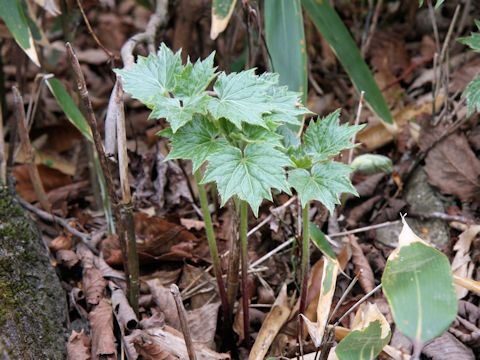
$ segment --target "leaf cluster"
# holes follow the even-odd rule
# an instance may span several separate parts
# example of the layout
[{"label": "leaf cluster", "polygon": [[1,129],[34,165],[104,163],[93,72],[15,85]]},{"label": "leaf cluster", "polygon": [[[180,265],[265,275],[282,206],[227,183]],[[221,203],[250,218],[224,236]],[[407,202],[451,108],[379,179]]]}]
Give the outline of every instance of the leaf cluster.
[{"label": "leaf cluster", "polygon": [[325,118],[311,121],[304,135],[302,144],[286,125],[291,124],[300,125],[302,116],[310,113],[300,102],[300,93],[290,91],[284,86],[279,86],[279,74],[271,73],[255,74],[255,69],[229,74],[215,71],[213,53],[204,60],[182,64],[181,52],[174,53],[163,43],[157,54],[152,54],[147,57],[139,57],[135,65],[128,69],[114,70],[122,79],[125,90],[152,110],[150,118],[165,118],[171,126],[158,134],[170,138],[171,150],[167,159],[186,159],[192,161],[194,171],[198,171],[204,163],[208,163],[202,183],[215,182],[223,204],[233,196],[249,203],[256,215],[263,199],[272,200],[272,188],[289,193],[291,187],[296,188],[303,204],[313,199],[321,201],[330,211],[339,202],[339,192],[356,192],[349,180],[350,167],[330,160],[344,150],[354,146],[350,139],[359,130],[360,126],[340,126],[339,121],[340,112],[336,111]]}]

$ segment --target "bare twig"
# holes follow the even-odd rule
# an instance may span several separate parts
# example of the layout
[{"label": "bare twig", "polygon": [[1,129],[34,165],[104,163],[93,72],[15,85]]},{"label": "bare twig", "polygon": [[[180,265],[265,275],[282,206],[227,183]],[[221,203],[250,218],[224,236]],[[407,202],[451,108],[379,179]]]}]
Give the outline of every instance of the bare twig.
[{"label": "bare twig", "polygon": [[360,305],[366,300],[370,297],[382,287],[382,284],[378,284],[375,288],[365,295],[359,300],[341,316],[333,326],[334,327],[335,327],[340,324],[342,320],[352,312]]},{"label": "bare twig", "polygon": [[21,145],[26,153],[26,163],[28,168],[29,176],[31,181],[37,198],[43,208],[48,211],[51,211],[51,205],[48,199],[39,174],[38,169],[35,163],[35,153],[30,141],[27,128],[25,113],[22,96],[16,87],[12,87],[15,105],[15,111],[18,127],[19,136],[21,141]]},{"label": "bare twig", "polygon": [[171,284],[170,290],[173,296],[175,301],[184,338],[188,354],[190,360],[196,360],[196,356],[194,347],[187,321],[185,308],[184,308],[180,293],[177,285]]},{"label": "bare twig", "polygon": [[[363,105],[363,101],[365,92],[363,91],[361,91],[358,107],[354,125],[356,126],[359,124],[362,110]],[[349,151],[348,160],[348,164],[351,164],[353,157],[354,147],[352,147]],[[355,144],[356,138],[356,132],[353,136],[352,141],[353,144]]]},{"label": "bare twig", "polygon": [[0,186],[2,186],[6,185],[6,159],[4,150],[5,150],[4,136],[3,125],[3,116],[2,105],[2,101],[0,101]]},{"label": "bare twig", "polygon": [[370,46],[370,44],[376,30],[377,25],[380,14],[383,4],[383,0],[378,0],[375,9],[371,25],[368,31],[368,36],[367,34],[366,40],[361,49],[362,58],[363,57],[365,57],[366,53],[367,53]]},{"label": "bare twig", "polygon": [[88,31],[91,35],[94,40],[101,49],[107,54],[110,59],[114,59],[119,57],[117,56],[107,49],[101,42],[98,38],[90,24],[90,23],[81,4],[81,0],[76,0],[77,5],[82,15],[84,21],[87,27]]}]

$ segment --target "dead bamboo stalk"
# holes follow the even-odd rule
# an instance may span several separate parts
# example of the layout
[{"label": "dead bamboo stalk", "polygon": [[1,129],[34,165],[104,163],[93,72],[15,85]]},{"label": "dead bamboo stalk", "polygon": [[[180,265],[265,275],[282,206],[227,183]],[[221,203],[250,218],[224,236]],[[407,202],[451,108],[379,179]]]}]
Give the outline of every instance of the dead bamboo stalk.
[{"label": "dead bamboo stalk", "polygon": [[170,290],[173,296],[175,301],[180,322],[188,354],[190,360],[196,360],[196,356],[194,347],[187,321],[186,315],[186,311],[183,304],[180,294],[178,286],[172,283]]},{"label": "dead bamboo stalk", "polygon": [[117,228],[117,232],[121,246],[125,273],[126,275],[129,298],[134,298],[138,299],[138,294],[131,288],[129,270],[131,261],[128,257],[128,249],[125,237],[125,231],[126,227],[124,223],[121,209],[118,197],[115,191],[115,186],[103,145],[96,119],[88,93],[84,76],[77,58],[70,44],[68,42],[66,46],[69,59],[77,86],[77,90],[81,99],[83,111],[86,119],[92,131],[93,139],[94,143],[102,170],[105,176],[107,192],[111,202]]},{"label": "dead bamboo stalk", "polygon": [[28,168],[29,176],[33,186],[33,188],[38,200],[43,208],[47,211],[51,212],[51,205],[48,199],[35,162],[35,153],[30,141],[27,128],[25,111],[22,97],[19,91],[16,87],[12,87],[15,107],[15,113],[21,145],[26,153],[26,163]]}]

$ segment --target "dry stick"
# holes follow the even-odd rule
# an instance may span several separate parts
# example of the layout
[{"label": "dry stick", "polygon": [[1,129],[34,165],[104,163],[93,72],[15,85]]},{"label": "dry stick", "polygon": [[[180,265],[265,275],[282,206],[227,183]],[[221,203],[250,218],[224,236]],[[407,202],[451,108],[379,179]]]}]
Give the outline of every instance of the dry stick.
[{"label": "dry stick", "polygon": [[82,101],[83,109],[85,117],[92,131],[93,139],[94,143],[102,170],[105,176],[107,192],[112,204],[112,207],[117,227],[117,231],[122,251],[124,269],[126,273],[128,293],[130,299],[130,285],[129,281],[130,277],[128,273],[129,269],[128,265],[127,248],[124,231],[125,227],[123,223],[122,215],[120,210],[118,198],[115,191],[115,187],[112,174],[109,167],[107,158],[104,151],[102,141],[93,109],[87,90],[84,76],[77,58],[70,44],[68,42],[66,45],[67,52],[77,86],[77,90]]},{"label": "dry stick", "polygon": [[170,288],[170,292],[171,292],[173,296],[175,301],[184,338],[188,354],[190,360],[196,360],[196,356],[195,351],[188,324],[186,316],[186,312],[181,298],[178,286],[173,283]]},{"label": "dry stick", "polygon": [[244,339],[248,347],[249,341],[249,307],[248,284],[248,241],[247,237],[248,227],[248,203],[244,200],[240,200],[240,228],[239,226],[240,238],[241,262],[242,294],[243,321],[244,333]]},{"label": "dry stick", "polygon": [[379,0],[376,5],[374,14],[373,16],[371,25],[368,31],[368,35],[366,40],[364,44],[361,49],[362,58],[363,57],[365,57],[366,53],[367,53],[370,46],[371,41],[376,30],[377,25],[381,9],[383,4],[383,0]]},{"label": "dry stick", "polygon": [[[363,101],[365,92],[363,91],[361,91],[358,107],[356,117],[354,126],[355,125],[356,126],[359,124],[362,110],[363,105]],[[349,151],[348,160],[348,164],[350,165],[353,159],[354,146]],[[352,141],[353,144],[355,144],[356,138],[356,132],[353,136]]]},{"label": "dry stick", "polygon": [[29,176],[38,200],[43,208],[47,211],[51,211],[51,205],[48,199],[39,174],[38,169],[35,163],[35,153],[30,141],[27,128],[25,112],[21,95],[16,87],[12,87],[15,107],[15,115],[17,120],[19,136],[21,141],[21,145],[26,153],[26,163],[28,168]]},{"label": "dry stick", "polygon": [[128,178],[128,160],[125,123],[125,117],[123,103],[123,91],[121,82],[117,82],[116,91],[114,101],[117,106],[117,119],[116,123],[117,127],[118,157],[119,172],[122,196],[122,208],[121,210],[125,227],[126,237],[127,237],[126,246],[128,261],[128,273],[130,286],[128,296],[130,304],[138,317],[139,306],[138,302],[140,289],[139,288],[139,262],[136,244],[135,229],[132,200]]},{"label": "dry stick", "polygon": [[80,0],[76,0],[77,5],[82,15],[84,21],[87,27],[88,31],[91,35],[94,40],[101,49],[108,55],[110,59],[112,59],[116,58],[115,54],[114,54],[105,47],[98,38],[90,24],[90,23],[87,17],[81,4]]}]

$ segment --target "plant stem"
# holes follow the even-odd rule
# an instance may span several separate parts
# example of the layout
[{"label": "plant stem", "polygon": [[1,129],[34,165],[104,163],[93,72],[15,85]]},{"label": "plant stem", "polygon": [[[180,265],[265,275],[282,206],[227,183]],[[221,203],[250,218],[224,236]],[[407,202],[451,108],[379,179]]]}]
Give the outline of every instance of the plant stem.
[{"label": "plant stem", "polygon": [[216,279],[224,316],[224,321],[228,323],[230,322],[230,316],[229,305],[225,288],[222,276],[221,264],[219,255],[214,231],[211,217],[208,205],[207,193],[205,187],[201,182],[202,177],[199,169],[194,174],[198,190],[201,208],[204,220],[207,238],[214,271]]},{"label": "plant stem", "polygon": [[246,201],[240,200],[240,244],[241,248],[242,276],[242,299],[243,317],[244,335],[244,339],[248,345],[249,327],[249,307],[248,284],[248,243],[247,239],[248,223],[248,205]]},{"label": "plant stem", "polygon": [[300,303],[299,313],[303,314],[306,308],[306,304],[308,283],[309,259],[309,240],[310,236],[309,229],[309,203],[307,203],[302,210],[302,243],[301,266],[301,282],[302,280]]},{"label": "plant stem", "polygon": [[227,281],[227,294],[228,304],[232,304],[229,315],[229,319],[232,320],[233,316],[233,304],[235,303],[238,291],[239,283],[240,258],[238,228],[238,217],[239,219],[236,203],[233,199],[228,202],[228,211],[230,211],[232,217],[229,229],[227,230],[229,235],[229,253],[228,258]]}]

